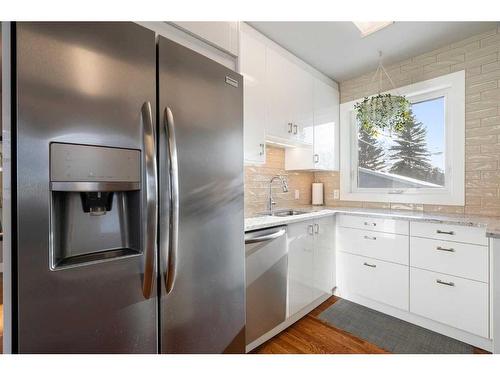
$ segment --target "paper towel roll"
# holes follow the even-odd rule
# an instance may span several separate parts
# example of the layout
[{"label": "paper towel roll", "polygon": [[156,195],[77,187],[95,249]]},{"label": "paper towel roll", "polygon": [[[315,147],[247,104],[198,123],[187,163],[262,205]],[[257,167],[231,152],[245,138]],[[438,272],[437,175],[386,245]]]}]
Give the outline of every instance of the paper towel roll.
[{"label": "paper towel roll", "polygon": [[323,183],[313,183],[312,186],[312,205],[323,205]]}]

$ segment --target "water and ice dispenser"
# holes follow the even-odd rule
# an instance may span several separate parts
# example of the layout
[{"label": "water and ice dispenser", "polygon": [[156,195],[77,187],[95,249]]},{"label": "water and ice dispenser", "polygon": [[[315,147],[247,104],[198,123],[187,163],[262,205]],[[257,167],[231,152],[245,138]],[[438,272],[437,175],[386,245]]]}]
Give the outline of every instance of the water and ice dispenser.
[{"label": "water and ice dispenser", "polygon": [[51,143],[50,148],[50,187],[51,191],[50,254],[50,269],[55,270],[113,258],[133,255],[141,253],[141,154],[140,150],[61,143]]}]

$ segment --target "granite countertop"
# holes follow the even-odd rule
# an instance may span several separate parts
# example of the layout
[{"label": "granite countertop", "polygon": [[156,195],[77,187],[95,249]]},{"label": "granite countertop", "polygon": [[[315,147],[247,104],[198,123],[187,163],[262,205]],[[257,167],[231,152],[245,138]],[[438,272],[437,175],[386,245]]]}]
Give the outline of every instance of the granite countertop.
[{"label": "granite countertop", "polygon": [[294,209],[308,212],[300,215],[284,217],[262,216],[249,217],[245,219],[245,231],[253,230],[288,224],[325,216],[340,214],[348,214],[372,217],[379,217],[438,223],[480,227],[486,228],[486,237],[500,238],[500,217],[491,217],[476,215],[446,214],[440,213],[431,213],[418,211],[375,209],[344,207],[306,206],[304,207],[294,207]]}]

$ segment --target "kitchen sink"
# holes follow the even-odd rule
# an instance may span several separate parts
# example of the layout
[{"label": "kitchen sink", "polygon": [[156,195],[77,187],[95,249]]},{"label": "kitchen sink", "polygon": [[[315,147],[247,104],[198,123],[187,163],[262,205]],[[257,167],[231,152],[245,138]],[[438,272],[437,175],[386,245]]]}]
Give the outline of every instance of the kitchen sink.
[{"label": "kitchen sink", "polygon": [[298,215],[305,214],[308,212],[290,209],[286,209],[288,210],[277,210],[272,212],[268,212],[270,211],[261,214],[261,215],[266,216],[271,216],[282,217],[293,216]]}]

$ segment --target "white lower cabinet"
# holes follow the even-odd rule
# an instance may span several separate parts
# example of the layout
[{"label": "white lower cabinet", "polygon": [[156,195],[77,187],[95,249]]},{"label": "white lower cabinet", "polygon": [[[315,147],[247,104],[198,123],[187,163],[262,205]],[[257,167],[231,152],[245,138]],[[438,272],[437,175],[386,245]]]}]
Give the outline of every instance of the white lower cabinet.
[{"label": "white lower cabinet", "polygon": [[289,266],[288,275],[288,316],[293,315],[311,303],[325,293],[331,293],[335,283],[334,222],[333,216],[296,223],[288,225],[288,262]]},{"label": "white lower cabinet", "polygon": [[403,221],[350,215],[340,215],[337,220],[337,270],[340,296],[368,306],[483,348],[491,350],[490,323],[490,249],[484,228],[449,224],[412,221],[404,223]]},{"label": "white lower cabinet", "polygon": [[323,294],[327,293],[331,294],[334,287],[336,278],[335,273],[335,251],[334,247],[335,239],[335,225],[333,216],[329,216],[314,220],[314,231],[313,274],[313,280],[316,297],[320,297]]},{"label": "white lower cabinet", "polygon": [[415,268],[411,268],[410,275],[410,312],[414,313],[457,328],[483,337],[489,337],[489,327],[488,323],[489,311],[488,297],[489,289],[488,284],[480,282]]},{"label": "white lower cabinet", "polygon": [[337,262],[339,266],[338,271],[342,278],[342,285],[344,290],[350,294],[354,294],[380,302],[403,310],[408,310],[409,290],[409,282],[408,277],[409,267],[397,264],[342,252],[339,252]]},{"label": "white lower cabinet", "polygon": [[405,235],[401,235],[389,233],[378,232],[340,227],[337,231],[338,238],[337,242],[339,250],[359,255],[401,264],[409,265],[409,237]]},{"label": "white lower cabinet", "polygon": [[488,247],[479,245],[468,244],[438,240],[423,238],[411,237],[410,252],[411,266],[423,269],[475,280],[487,283],[489,275],[489,260]]},{"label": "white lower cabinet", "polygon": [[314,300],[313,275],[314,260],[313,255],[313,223],[312,221],[305,221],[289,225],[287,234],[288,242],[288,316],[295,314]]}]

